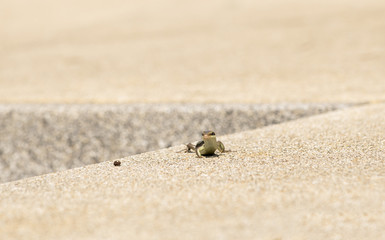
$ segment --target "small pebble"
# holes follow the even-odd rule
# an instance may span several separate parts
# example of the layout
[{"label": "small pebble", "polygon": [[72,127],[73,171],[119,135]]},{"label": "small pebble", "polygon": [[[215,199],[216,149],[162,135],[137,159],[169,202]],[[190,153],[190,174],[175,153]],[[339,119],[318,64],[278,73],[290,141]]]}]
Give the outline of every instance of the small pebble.
[{"label": "small pebble", "polygon": [[120,166],[121,164],[121,162],[119,161],[114,161],[114,166]]}]

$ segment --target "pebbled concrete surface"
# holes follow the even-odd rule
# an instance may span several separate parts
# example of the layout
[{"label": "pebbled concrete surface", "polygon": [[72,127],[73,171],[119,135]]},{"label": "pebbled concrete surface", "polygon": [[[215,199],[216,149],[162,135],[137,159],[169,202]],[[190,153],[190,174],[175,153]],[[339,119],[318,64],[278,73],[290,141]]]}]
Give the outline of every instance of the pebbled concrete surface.
[{"label": "pebbled concrete surface", "polygon": [[116,168],[111,161],[70,170],[6,183],[0,185],[0,232],[2,239],[191,239],[383,239],[385,235],[385,124],[383,120],[385,113],[385,104],[379,104],[352,108],[226,136],[218,137],[232,151],[215,157],[199,159],[192,154],[176,153],[182,146],[136,155],[121,159],[122,165]]},{"label": "pebbled concrete surface", "polygon": [[[80,0],[54,1],[0,0],[3,11],[0,15],[0,103],[104,103],[318,103],[380,103],[385,101],[385,24],[385,2],[380,0],[331,0],[213,1],[168,0],[162,1],[147,0],[139,1],[114,0],[108,1]],[[304,119],[220,138],[233,152],[217,157],[199,160],[192,155],[175,154],[183,146],[123,158],[121,168],[113,167],[111,161],[0,185],[0,239],[292,239],[384,239],[384,185],[384,103]]]},{"label": "pebbled concrete surface", "polygon": [[25,105],[12,104],[0,106],[0,182],[5,182],[85,165],[127,156],[144,152],[195,141],[200,138],[200,131],[211,128],[221,135],[252,129],[338,109],[348,108],[349,104],[279,104],[275,105],[217,104],[144,104],[122,105]]}]

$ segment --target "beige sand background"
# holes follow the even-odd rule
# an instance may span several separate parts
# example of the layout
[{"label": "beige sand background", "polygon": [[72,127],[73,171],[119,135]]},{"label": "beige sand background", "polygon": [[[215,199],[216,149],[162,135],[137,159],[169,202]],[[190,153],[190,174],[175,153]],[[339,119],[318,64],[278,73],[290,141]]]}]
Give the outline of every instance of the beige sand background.
[{"label": "beige sand background", "polygon": [[385,2],[380,0],[318,1],[293,0],[253,1],[218,0],[212,1],[169,0],[161,1],[126,1],[120,0],[100,1],[80,0],[54,1],[0,0],[0,103],[44,103],[48,102],[71,103],[187,102],[353,102],[385,100]]}]

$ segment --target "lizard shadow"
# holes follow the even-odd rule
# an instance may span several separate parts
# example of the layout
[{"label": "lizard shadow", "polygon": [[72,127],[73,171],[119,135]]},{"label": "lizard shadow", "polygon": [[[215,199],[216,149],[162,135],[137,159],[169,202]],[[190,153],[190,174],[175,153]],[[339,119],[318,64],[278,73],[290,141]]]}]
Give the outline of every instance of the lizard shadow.
[{"label": "lizard shadow", "polygon": [[[218,154],[213,154],[211,155],[205,155],[200,158],[219,158],[220,155]],[[198,156],[197,158],[199,158]]]}]

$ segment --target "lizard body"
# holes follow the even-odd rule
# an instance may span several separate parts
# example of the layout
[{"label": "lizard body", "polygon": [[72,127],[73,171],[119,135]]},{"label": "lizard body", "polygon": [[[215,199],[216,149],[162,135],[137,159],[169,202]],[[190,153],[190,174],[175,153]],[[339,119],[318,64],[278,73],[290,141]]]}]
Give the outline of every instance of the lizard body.
[{"label": "lizard body", "polygon": [[222,142],[218,141],[217,141],[215,133],[212,131],[203,131],[202,134],[202,140],[198,142],[194,147],[194,145],[190,143],[186,145],[187,147],[186,153],[187,152],[191,151],[189,150],[194,150],[198,157],[213,155],[217,149],[220,152],[224,152],[225,148]]}]

